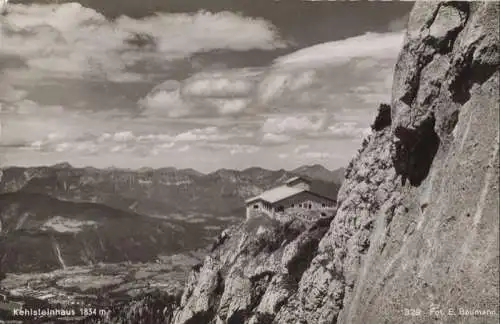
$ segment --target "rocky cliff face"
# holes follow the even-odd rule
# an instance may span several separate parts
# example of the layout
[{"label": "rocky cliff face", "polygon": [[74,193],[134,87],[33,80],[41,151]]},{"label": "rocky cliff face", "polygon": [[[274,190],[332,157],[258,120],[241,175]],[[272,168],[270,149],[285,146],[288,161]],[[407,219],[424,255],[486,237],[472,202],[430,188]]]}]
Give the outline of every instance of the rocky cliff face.
[{"label": "rocky cliff face", "polygon": [[[405,43],[396,66],[391,106],[381,105],[372,133],[346,170],[346,178],[339,193],[339,207],[335,217],[308,224],[301,217],[286,223],[241,226],[223,233],[212,254],[192,272],[173,323],[279,323],[496,323],[498,319],[499,277],[499,190],[499,138],[498,133],[499,113],[498,2],[476,3],[455,2],[439,3],[416,3],[409,20]],[[466,316],[462,311],[483,311],[475,316]]]}]

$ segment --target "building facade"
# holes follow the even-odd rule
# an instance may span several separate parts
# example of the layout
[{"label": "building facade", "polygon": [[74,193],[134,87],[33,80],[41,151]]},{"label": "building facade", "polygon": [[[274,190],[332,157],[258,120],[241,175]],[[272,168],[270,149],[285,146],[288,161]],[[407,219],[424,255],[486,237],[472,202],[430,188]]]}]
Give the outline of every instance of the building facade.
[{"label": "building facade", "polygon": [[309,210],[329,210],[335,207],[336,202],[332,199],[310,191],[310,182],[303,178],[295,177],[290,179],[282,186],[266,191],[255,197],[246,200],[246,215],[247,219],[255,215],[263,213],[274,217],[278,217],[286,212],[292,211]]}]

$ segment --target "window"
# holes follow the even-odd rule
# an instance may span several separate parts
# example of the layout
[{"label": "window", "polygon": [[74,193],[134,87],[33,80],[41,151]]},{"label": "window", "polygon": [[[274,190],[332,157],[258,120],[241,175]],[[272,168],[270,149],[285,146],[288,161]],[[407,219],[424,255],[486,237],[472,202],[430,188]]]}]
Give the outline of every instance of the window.
[{"label": "window", "polygon": [[327,206],[326,205],[324,202],[322,205],[323,208]]},{"label": "window", "polygon": [[312,209],[312,204],[309,204],[309,209]]},{"label": "window", "polygon": [[258,209],[259,208],[258,204],[257,204],[253,205],[254,210],[255,209]]},{"label": "window", "polygon": [[294,204],[291,204],[291,207],[294,208]]},{"label": "window", "polygon": [[302,204],[297,205],[301,208],[302,206]]}]

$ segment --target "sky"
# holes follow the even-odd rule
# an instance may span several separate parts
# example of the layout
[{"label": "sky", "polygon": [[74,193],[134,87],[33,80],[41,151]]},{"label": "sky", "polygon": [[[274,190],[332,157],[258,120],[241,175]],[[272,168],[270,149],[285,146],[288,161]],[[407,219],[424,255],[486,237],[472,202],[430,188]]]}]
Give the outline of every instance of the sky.
[{"label": "sky", "polygon": [[345,166],[355,153],[364,137],[368,135],[379,104],[390,100],[393,69],[403,42],[405,24],[412,2],[368,2],[240,0],[178,0],[116,1],[87,0],[79,2],[13,1],[6,16],[0,16],[0,165],[47,165],[64,162],[77,166],[112,167],[137,169],[143,167],[158,168],[162,167],[193,168],[202,172],[210,172],[221,168],[242,169],[256,166],[272,169],[291,169],[308,164],[321,164],[331,169]]}]

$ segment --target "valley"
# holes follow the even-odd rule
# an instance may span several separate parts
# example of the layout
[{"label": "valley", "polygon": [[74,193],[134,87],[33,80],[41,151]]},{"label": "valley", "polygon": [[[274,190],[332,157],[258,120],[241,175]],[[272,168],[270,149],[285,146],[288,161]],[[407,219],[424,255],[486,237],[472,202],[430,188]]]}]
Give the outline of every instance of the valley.
[{"label": "valley", "polygon": [[240,223],[244,217],[244,199],[270,188],[294,175],[310,176],[316,189],[334,197],[341,183],[322,180],[342,178],[342,170],[332,172],[318,165],[302,167],[293,171],[273,171],[257,168],[242,170],[219,170],[209,174],[171,168],[156,170],[137,170],[77,168],[64,163],[59,165],[27,168],[15,167],[2,169],[0,179],[0,270],[5,276],[0,285],[0,293],[13,303],[41,302],[50,305],[68,305],[72,307],[89,304],[103,307],[125,303],[149,293],[160,293],[179,299],[184,284],[192,267],[201,262],[222,230]]}]

